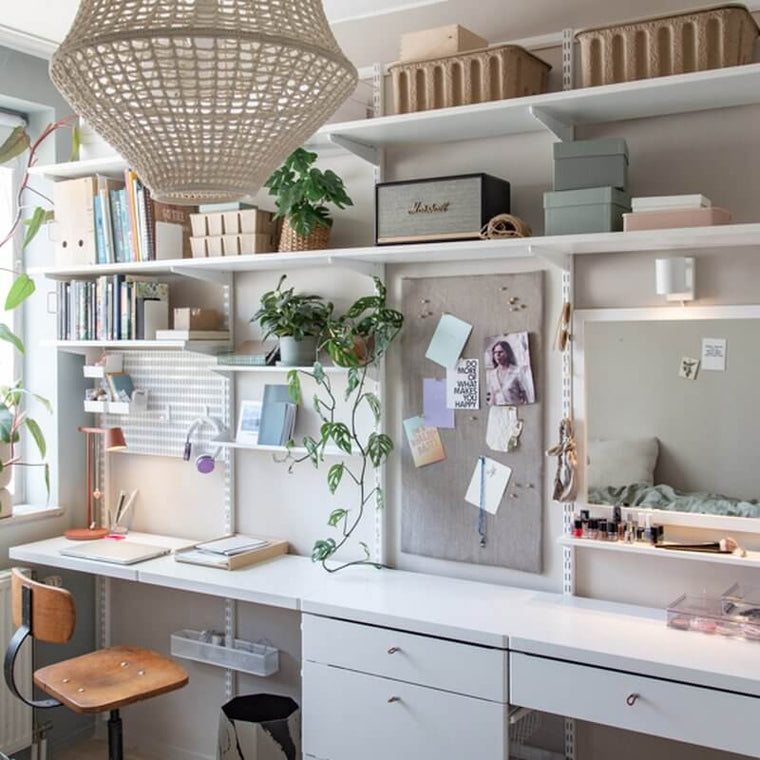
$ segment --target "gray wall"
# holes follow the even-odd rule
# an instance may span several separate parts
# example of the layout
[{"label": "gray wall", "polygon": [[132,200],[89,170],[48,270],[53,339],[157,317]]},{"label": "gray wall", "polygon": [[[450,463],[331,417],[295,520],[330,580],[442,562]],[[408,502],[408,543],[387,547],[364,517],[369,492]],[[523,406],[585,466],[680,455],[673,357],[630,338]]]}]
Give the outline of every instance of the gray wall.
[{"label": "gray wall", "polygon": [[[760,395],[757,391],[757,369],[760,365],[760,323],[756,320],[691,320],[663,322],[644,321],[586,323],[584,344],[586,363],[588,440],[657,437],[660,445],[655,482],[690,491],[708,491],[737,498],[760,499],[760,474],[756,468],[757,452],[760,448]],[[681,356],[700,358],[702,340],[706,337],[728,339],[726,372],[700,370],[695,381],[681,379],[678,373]]]}]

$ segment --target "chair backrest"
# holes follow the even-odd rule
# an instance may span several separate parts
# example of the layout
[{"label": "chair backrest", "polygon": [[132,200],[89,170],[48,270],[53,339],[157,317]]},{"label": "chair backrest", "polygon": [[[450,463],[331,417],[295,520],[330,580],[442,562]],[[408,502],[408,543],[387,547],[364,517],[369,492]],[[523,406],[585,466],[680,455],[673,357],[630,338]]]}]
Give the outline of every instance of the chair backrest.
[{"label": "chair backrest", "polygon": [[60,644],[69,642],[74,632],[76,620],[76,610],[72,595],[65,589],[49,586],[32,580],[21,573],[16,567],[12,571],[12,612],[14,625],[19,628],[24,622],[24,587],[30,590],[30,636],[43,642]]}]

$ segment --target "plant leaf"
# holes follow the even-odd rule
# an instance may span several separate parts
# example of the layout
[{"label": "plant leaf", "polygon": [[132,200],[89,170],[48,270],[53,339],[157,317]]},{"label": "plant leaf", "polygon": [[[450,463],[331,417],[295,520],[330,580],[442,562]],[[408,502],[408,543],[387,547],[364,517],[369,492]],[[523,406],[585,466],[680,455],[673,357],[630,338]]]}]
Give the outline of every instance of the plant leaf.
[{"label": "plant leaf", "polygon": [[376,424],[379,424],[381,420],[382,409],[380,400],[375,393],[367,392],[369,393],[364,394],[363,398],[371,408],[375,419]]},{"label": "plant leaf", "polygon": [[323,367],[320,362],[315,362],[313,368],[313,372],[314,378],[316,382],[321,384],[324,380],[326,375]]},{"label": "plant leaf", "polygon": [[45,408],[48,413],[52,414],[53,408],[51,402],[46,398],[40,395],[36,394],[32,394],[33,398],[35,398]]},{"label": "plant leaf", "polygon": [[13,428],[14,415],[13,414],[6,404],[0,404],[0,440],[5,443],[11,443],[11,432]]},{"label": "plant leaf", "polygon": [[367,453],[374,467],[378,467],[388,456],[393,449],[393,441],[388,435],[382,434],[372,433],[368,439],[367,448]]},{"label": "plant leaf", "polygon": [[46,441],[43,433],[38,423],[33,419],[29,417],[25,417],[25,424],[32,436],[36,444],[42,458],[44,459],[46,455]]},{"label": "plant leaf", "polygon": [[297,370],[290,370],[287,375],[289,392],[289,396],[296,405],[300,404],[302,396],[300,379]]},{"label": "plant leaf", "polygon": [[72,126],[72,138],[71,151],[69,161],[78,161],[80,152],[81,142],[81,133],[79,125]]},{"label": "plant leaf", "polygon": [[317,562],[323,561],[329,558],[335,551],[337,546],[335,540],[331,538],[320,540],[315,542],[312,552],[312,561]]},{"label": "plant leaf", "polygon": [[44,471],[44,478],[46,489],[48,503],[50,498],[50,471],[49,464],[45,462]]},{"label": "plant leaf", "polygon": [[345,466],[342,462],[331,466],[328,472],[327,481],[331,494],[335,493],[341,482],[344,472]]},{"label": "plant leaf", "polygon": [[31,139],[23,126],[19,126],[13,129],[9,136],[0,147],[0,166],[15,158],[25,152],[31,146]]},{"label": "plant leaf", "polygon": [[371,558],[371,554],[368,545],[363,541],[358,542],[363,549],[365,553],[365,557],[368,561]]},{"label": "plant leaf", "polygon": [[360,383],[360,376],[358,368],[354,367],[349,369],[347,380],[347,386],[345,395],[345,399],[348,400],[351,395]]},{"label": "plant leaf", "polygon": [[23,241],[22,250],[26,249],[36,236],[43,224],[47,223],[53,220],[55,213],[51,210],[46,210],[41,207],[35,207],[31,217],[25,220],[23,224],[26,228]]},{"label": "plant leaf", "polygon": [[340,422],[330,425],[330,436],[337,446],[341,450],[348,454],[352,454],[351,435],[349,429],[344,423],[338,423]]},{"label": "plant leaf", "polygon": [[381,510],[385,508],[385,496],[384,491],[381,487],[377,487],[375,491],[376,505],[376,509]]},{"label": "plant leaf", "polygon": [[11,331],[7,325],[0,323],[0,340],[2,340],[13,344],[18,351],[23,354],[25,353],[25,347],[23,341]]},{"label": "plant leaf", "polygon": [[25,300],[35,292],[35,284],[27,274],[21,273],[13,283],[7,295],[5,303],[5,310],[8,311],[15,309]]},{"label": "plant leaf", "polygon": [[316,468],[318,468],[320,460],[319,443],[309,436],[306,436],[303,441],[310,459]]},{"label": "plant leaf", "polygon": [[332,511],[328,519],[328,525],[331,527],[337,527],[340,521],[344,519],[348,515],[348,511],[342,508],[338,508]]}]

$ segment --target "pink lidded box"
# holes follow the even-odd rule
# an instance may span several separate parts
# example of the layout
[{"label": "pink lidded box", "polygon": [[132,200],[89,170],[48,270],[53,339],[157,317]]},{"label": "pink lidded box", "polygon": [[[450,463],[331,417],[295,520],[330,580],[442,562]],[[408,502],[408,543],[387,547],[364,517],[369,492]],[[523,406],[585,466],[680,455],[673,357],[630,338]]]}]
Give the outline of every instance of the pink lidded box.
[{"label": "pink lidded box", "polygon": [[731,221],[731,213],[725,209],[714,207],[707,208],[692,208],[659,210],[628,213],[623,214],[624,226],[624,231],[646,230],[693,227],[726,224]]}]

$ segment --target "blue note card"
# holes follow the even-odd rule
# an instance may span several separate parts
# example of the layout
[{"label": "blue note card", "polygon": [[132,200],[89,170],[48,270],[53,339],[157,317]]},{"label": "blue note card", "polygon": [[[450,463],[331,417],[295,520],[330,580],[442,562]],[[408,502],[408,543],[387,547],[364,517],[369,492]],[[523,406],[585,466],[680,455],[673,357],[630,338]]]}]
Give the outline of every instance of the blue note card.
[{"label": "blue note card", "polygon": [[455,410],[447,408],[446,380],[441,380],[430,378],[423,378],[423,417],[425,425],[444,429],[451,429],[455,427]]},{"label": "blue note card", "polygon": [[444,314],[439,322],[425,356],[429,359],[448,369],[453,369],[456,365],[472,330],[472,325],[465,322],[450,314]]}]

